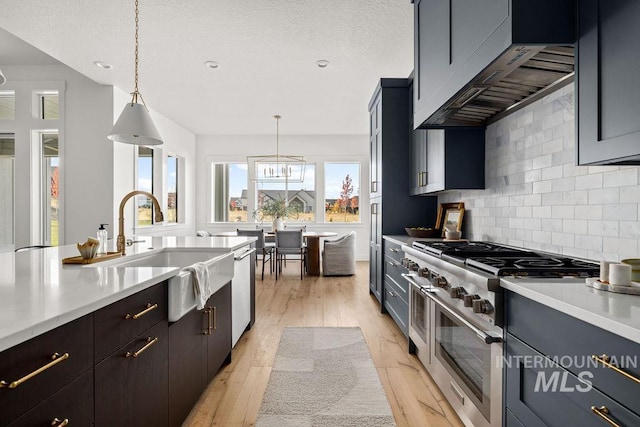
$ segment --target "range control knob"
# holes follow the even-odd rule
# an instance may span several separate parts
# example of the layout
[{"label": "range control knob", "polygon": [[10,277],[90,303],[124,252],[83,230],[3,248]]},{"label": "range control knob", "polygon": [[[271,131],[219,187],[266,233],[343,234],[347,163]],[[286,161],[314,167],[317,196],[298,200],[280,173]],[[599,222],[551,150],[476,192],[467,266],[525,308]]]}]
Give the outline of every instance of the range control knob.
[{"label": "range control knob", "polygon": [[480,296],[476,294],[465,294],[463,298],[465,308],[466,307],[472,307],[473,304],[472,304],[474,300],[480,299]]},{"label": "range control knob", "polygon": [[479,313],[488,314],[492,312],[493,312],[493,307],[491,303],[487,300],[483,299],[475,299],[477,300],[473,300],[472,304],[473,312],[475,313]]},{"label": "range control knob", "polygon": [[409,270],[418,272],[417,271],[419,270],[419,265],[417,263],[413,262],[412,262],[409,267]]},{"label": "range control knob", "polygon": [[435,280],[436,286],[440,288],[448,288],[449,286],[446,278],[442,276],[439,276],[434,278]]},{"label": "range control knob", "polygon": [[420,268],[418,271],[418,275],[421,277],[428,278],[430,273],[430,271],[426,268]]},{"label": "range control knob", "polygon": [[462,287],[451,287],[449,290],[449,294],[451,298],[457,298],[462,299],[466,293],[465,289]]}]

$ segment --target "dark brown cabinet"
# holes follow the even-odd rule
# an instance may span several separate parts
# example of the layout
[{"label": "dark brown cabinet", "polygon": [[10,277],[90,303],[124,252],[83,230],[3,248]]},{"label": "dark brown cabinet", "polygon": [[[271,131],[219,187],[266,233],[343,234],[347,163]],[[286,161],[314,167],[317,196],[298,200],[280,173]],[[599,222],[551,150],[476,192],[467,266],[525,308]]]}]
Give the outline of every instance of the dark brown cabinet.
[{"label": "dark brown cabinet", "polygon": [[637,79],[640,72],[640,62],[637,58],[638,41],[640,40],[640,2],[633,0],[602,1],[598,0],[579,0],[578,5],[578,13],[577,98],[577,160],[580,165],[598,164],[603,165],[617,165],[640,164],[640,101],[640,92],[638,88]]},{"label": "dark brown cabinet", "polygon": [[27,427],[38,426],[57,427],[66,425],[75,426],[93,426],[94,406],[93,392],[94,388],[92,371],[88,371],[70,384],[66,386],[46,400],[35,407],[15,421],[8,427]]},{"label": "dark brown cabinet", "polygon": [[[0,380],[6,383],[0,389],[0,425],[8,425],[34,407],[44,401],[93,367],[93,315],[87,315],[0,353]],[[34,372],[39,372],[34,376],[28,376]]]},{"label": "dark brown cabinet", "polygon": [[230,362],[231,356],[231,284],[227,284],[211,296],[203,310],[192,310],[176,322],[172,323],[169,328],[169,426],[180,426],[210,381],[216,374],[224,363]]}]

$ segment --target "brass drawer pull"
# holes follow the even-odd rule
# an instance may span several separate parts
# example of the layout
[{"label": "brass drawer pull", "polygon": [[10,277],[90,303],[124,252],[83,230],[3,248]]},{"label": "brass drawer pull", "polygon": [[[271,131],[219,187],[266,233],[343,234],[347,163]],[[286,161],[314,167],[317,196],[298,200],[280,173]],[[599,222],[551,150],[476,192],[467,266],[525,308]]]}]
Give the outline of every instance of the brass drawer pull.
[{"label": "brass drawer pull", "polygon": [[603,419],[611,425],[611,426],[616,427],[622,427],[612,419],[609,416],[610,412],[608,408],[606,406],[602,406],[599,408],[595,407],[597,406],[592,406],[591,409],[594,413]]},{"label": "brass drawer pull", "polygon": [[0,388],[6,388],[13,389],[17,387],[21,384],[36,376],[52,367],[65,360],[69,358],[69,353],[65,353],[61,355],[56,352],[51,357],[52,361],[34,371],[19,379],[10,383],[5,381],[0,381]]},{"label": "brass drawer pull", "polygon": [[125,355],[126,359],[131,357],[136,358],[139,356],[149,348],[153,345],[158,342],[158,338],[156,337],[152,339],[153,338],[149,337],[147,339],[147,344],[145,344],[142,348],[135,352],[134,353],[128,352]]},{"label": "brass drawer pull", "polygon": [[57,418],[54,418],[54,420],[52,420],[50,425],[53,427],[63,427],[68,425],[69,423],[69,419],[65,418],[64,420],[61,420]]},{"label": "brass drawer pull", "polygon": [[394,253],[398,253],[400,251],[396,248],[389,248],[390,252]]},{"label": "brass drawer pull", "polygon": [[131,319],[135,320],[155,309],[159,306],[158,305],[157,303],[152,305],[151,303],[148,303],[145,309],[142,311],[138,313],[133,315],[129,314],[126,314],[125,319]]},{"label": "brass drawer pull", "polygon": [[204,312],[207,316],[207,327],[201,332],[205,335],[211,335],[212,326],[212,311],[211,307],[206,306],[203,310],[203,314]]},{"label": "brass drawer pull", "polygon": [[622,370],[616,366],[610,363],[610,357],[605,354],[599,356],[595,355],[590,356],[596,361],[602,363],[605,367],[609,368],[631,380],[636,382],[636,383],[640,384],[640,380],[634,376]]},{"label": "brass drawer pull", "polygon": [[213,316],[213,320],[212,329],[215,330],[217,329],[217,310],[216,306],[213,306],[212,310]]}]

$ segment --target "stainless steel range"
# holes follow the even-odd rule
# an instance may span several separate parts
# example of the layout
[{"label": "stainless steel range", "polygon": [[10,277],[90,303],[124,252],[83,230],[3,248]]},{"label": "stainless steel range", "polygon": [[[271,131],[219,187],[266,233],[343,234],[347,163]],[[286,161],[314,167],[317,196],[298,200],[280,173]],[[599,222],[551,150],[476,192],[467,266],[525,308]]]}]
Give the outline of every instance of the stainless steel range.
[{"label": "stainless steel range", "polygon": [[403,264],[410,272],[402,276],[410,283],[409,347],[420,359],[465,424],[480,427],[496,427],[502,425],[502,372],[500,360],[503,352],[503,296],[499,278],[504,276],[535,277],[582,277],[599,276],[599,265],[579,260],[484,242],[415,241],[411,247],[406,245],[402,247],[405,254]]}]

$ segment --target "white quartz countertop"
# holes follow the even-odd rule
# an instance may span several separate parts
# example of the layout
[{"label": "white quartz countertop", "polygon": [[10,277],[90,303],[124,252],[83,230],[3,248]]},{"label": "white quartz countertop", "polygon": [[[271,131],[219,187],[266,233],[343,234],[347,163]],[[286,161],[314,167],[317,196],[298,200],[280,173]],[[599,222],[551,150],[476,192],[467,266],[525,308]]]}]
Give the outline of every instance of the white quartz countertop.
[{"label": "white quartz countertop", "polygon": [[535,301],[640,344],[640,296],[607,292],[594,289],[585,285],[585,279],[570,279],[500,278],[502,287]]},{"label": "white quartz countertop", "polygon": [[[62,258],[80,255],[74,244],[53,248],[0,254],[0,351],[4,350],[156,284],[173,276],[181,270],[176,267],[131,267],[101,266],[99,262],[88,265],[62,265]],[[136,257],[168,249],[203,250],[214,252],[225,252],[234,251],[255,241],[256,237],[135,237],[139,242],[127,247],[125,257]],[[111,251],[114,243],[109,241]]]}]

